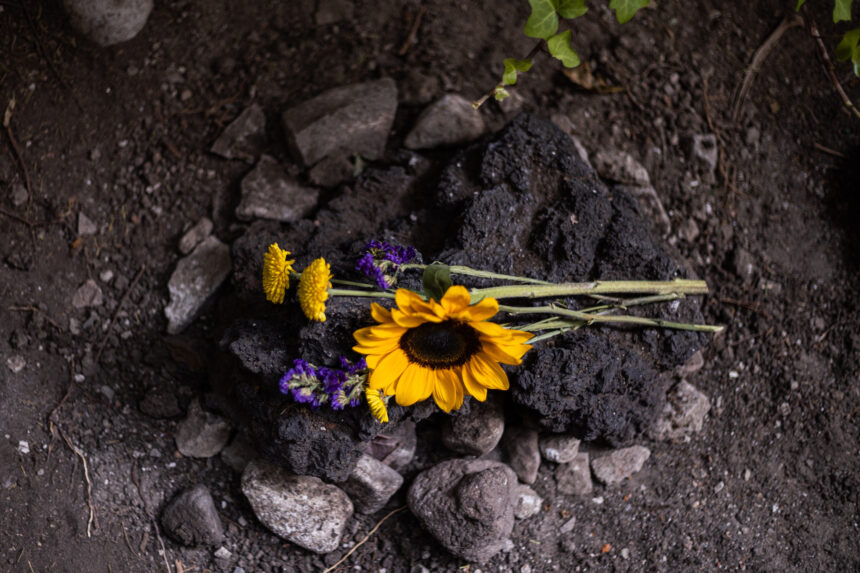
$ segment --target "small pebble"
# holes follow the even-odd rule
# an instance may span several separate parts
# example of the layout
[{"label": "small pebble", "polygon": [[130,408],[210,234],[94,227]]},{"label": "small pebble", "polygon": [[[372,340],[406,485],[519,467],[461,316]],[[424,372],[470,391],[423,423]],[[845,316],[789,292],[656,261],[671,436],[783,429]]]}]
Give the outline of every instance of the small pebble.
[{"label": "small pebble", "polygon": [[214,552],[214,556],[218,559],[224,560],[229,559],[233,554],[223,546]]},{"label": "small pebble", "polygon": [[29,444],[27,441],[19,441],[18,446],[18,452],[25,455],[30,453],[30,449]]},{"label": "small pebble", "polygon": [[26,361],[23,357],[19,355],[15,355],[7,359],[6,363],[8,368],[14,373],[18,373],[23,370],[26,365]]}]

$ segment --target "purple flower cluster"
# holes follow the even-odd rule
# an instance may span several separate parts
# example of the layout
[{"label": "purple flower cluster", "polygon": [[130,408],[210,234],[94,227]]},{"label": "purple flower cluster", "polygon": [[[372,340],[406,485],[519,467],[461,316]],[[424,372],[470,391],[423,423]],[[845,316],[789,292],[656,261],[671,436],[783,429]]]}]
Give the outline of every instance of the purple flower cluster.
[{"label": "purple flower cluster", "polygon": [[328,402],[334,410],[341,410],[347,405],[353,407],[358,405],[366,376],[367,365],[363,357],[353,364],[344,357],[340,357],[341,369],[324,367],[318,368],[302,359],[294,360],[293,367],[284,374],[279,383],[280,392],[291,395],[295,402],[309,404],[312,409],[317,409]]},{"label": "purple flower cluster", "polygon": [[363,255],[357,260],[356,269],[370,278],[374,279],[381,290],[387,290],[395,285],[400,266],[409,262],[416,256],[416,250],[411,246],[407,247],[392,245],[384,241],[371,240],[366,246]]}]

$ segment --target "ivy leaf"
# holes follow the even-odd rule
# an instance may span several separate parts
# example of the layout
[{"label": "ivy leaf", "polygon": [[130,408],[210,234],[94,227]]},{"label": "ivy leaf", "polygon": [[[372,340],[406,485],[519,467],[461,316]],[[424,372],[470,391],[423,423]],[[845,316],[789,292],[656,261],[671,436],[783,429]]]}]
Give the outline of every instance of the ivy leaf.
[{"label": "ivy leaf", "polygon": [[833,21],[835,23],[842,21],[851,21],[851,9],[853,0],[834,0]]},{"label": "ivy leaf", "polygon": [[435,263],[425,268],[422,278],[422,284],[424,292],[428,297],[441,301],[445,293],[452,284],[449,267],[443,264]]},{"label": "ivy leaf", "polygon": [[567,19],[573,19],[584,15],[588,10],[586,4],[586,0],[556,0],[558,14]]},{"label": "ivy leaf", "polygon": [[842,61],[851,60],[854,66],[854,72],[856,76],[860,77],[860,44],[860,27],[852,30],[845,32],[842,39],[835,49],[837,60]]},{"label": "ivy leaf", "polygon": [[638,10],[649,5],[650,0],[610,0],[609,8],[615,10],[617,19],[619,23],[623,24],[631,20]]},{"label": "ivy leaf", "polygon": [[547,42],[548,47],[551,55],[561,61],[564,66],[568,68],[572,68],[577,67],[580,63],[580,59],[577,53],[570,47],[571,37],[571,30],[566,31],[552,36]]},{"label": "ivy leaf", "polygon": [[509,92],[501,86],[496,86],[493,93],[494,97],[497,101],[501,101],[505,99],[510,96]]},{"label": "ivy leaf", "polygon": [[529,0],[532,11],[524,29],[525,35],[532,38],[547,39],[557,32],[558,25],[558,17],[556,11],[556,2],[553,0]]},{"label": "ivy leaf", "polygon": [[807,0],[798,0],[797,6],[796,7],[796,11],[799,11],[803,5],[806,1]]},{"label": "ivy leaf", "polygon": [[530,59],[525,59],[523,60],[511,58],[504,59],[504,71],[502,79],[503,85],[514,85],[517,81],[517,72],[527,72],[532,67],[533,61]]}]

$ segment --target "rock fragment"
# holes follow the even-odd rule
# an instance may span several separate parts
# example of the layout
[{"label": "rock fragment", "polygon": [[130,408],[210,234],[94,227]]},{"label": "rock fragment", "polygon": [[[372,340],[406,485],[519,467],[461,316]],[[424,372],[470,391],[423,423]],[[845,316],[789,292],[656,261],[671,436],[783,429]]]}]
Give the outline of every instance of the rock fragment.
[{"label": "rock fragment", "polygon": [[220,544],[224,538],[223,527],[211,494],[206,486],[202,484],[198,484],[185,490],[175,497],[166,507],[161,518],[161,522],[168,534],[177,541],[187,546],[210,545]]},{"label": "rock fragment", "polygon": [[650,450],[642,446],[632,446],[625,448],[619,449],[591,461],[592,470],[597,480],[606,485],[612,485],[620,482],[641,470],[645,462],[650,456]]},{"label": "rock fragment", "polygon": [[700,162],[709,172],[713,172],[717,166],[719,150],[715,134],[696,134],[692,136],[690,145],[692,158],[696,161]]},{"label": "rock fragment", "polygon": [[197,458],[207,458],[217,455],[226,445],[230,438],[231,428],[230,424],[221,417],[203,410],[198,400],[194,400],[189,406],[187,417],[178,425],[175,437],[177,448],[182,455]]},{"label": "rock fragment", "polygon": [[102,290],[94,279],[89,279],[77,289],[72,298],[72,307],[79,309],[90,307],[101,306],[104,301]]},{"label": "rock fragment", "polygon": [[487,460],[470,460],[456,459],[443,462],[423,472],[416,477],[407,495],[409,508],[425,528],[449,551],[456,556],[469,561],[484,562],[503,549],[507,544],[514,522],[514,511],[516,476],[507,465]]},{"label": "rock fragment", "polygon": [[342,490],[315,477],[293,475],[278,467],[262,460],[255,460],[248,464],[242,476],[241,488],[260,522],[280,537],[316,553],[327,553],[338,548],[347,520],[353,515],[353,506],[349,498]]},{"label": "rock fragment", "polygon": [[399,424],[391,431],[386,431],[386,438],[373,440],[368,446],[368,453],[398,472],[406,467],[413,459],[417,445],[416,427],[414,421],[408,420]]},{"label": "rock fragment", "polygon": [[502,443],[502,448],[507,458],[508,463],[522,483],[531,484],[535,482],[540,464],[539,441],[537,430],[516,426],[506,428]]},{"label": "rock fragment", "polygon": [[662,203],[653,186],[619,185],[616,189],[622,189],[635,198],[644,212],[647,218],[651,220],[660,234],[665,237],[669,235],[671,231],[671,222],[667,213]]},{"label": "rock fragment", "polygon": [[11,199],[14,206],[19,207],[23,205],[28,201],[29,195],[27,189],[23,184],[19,183],[14,183],[12,187]]},{"label": "rock fragment", "polygon": [[82,236],[95,235],[98,229],[97,226],[87,215],[82,212],[79,212],[78,219],[78,235]]},{"label": "rock fragment", "polygon": [[650,186],[650,178],[646,169],[628,153],[616,150],[601,150],[594,154],[591,162],[601,178],[623,184],[644,187]]},{"label": "rock fragment", "polygon": [[184,234],[180,240],[178,247],[181,253],[187,255],[199,244],[211,234],[213,227],[213,223],[208,217],[203,217],[190,229]]},{"label": "rock fragment", "polygon": [[542,506],[543,500],[529,485],[520,484],[516,486],[514,493],[515,497],[515,502],[514,515],[516,519],[525,519],[539,513]]},{"label": "rock fragment", "polygon": [[264,112],[261,106],[257,104],[253,104],[245,109],[237,118],[232,121],[213,144],[210,151],[227,159],[242,159],[252,164],[266,146],[265,133],[266,122]]},{"label": "rock fragment", "polygon": [[106,47],[132,39],[139,33],[144,26],[153,7],[153,0],[63,0],[63,5],[69,17],[69,22],[75,30],[100,46]]},{"label": "rock fragment", "polygon": [[319,197],[319,190],[301,184],[287,174],[274,158],[263,154],[253,170],[241,181],[241,201],[236,210],[237,217],[244,220],[259,218],[287,222],[295,222],[305,217],[316,207]]},{"label": "rock fragment", "polygon": [[571,435],[565,434],[549,434],[540,437],[539,444],[540,452],[545,460],[557,463],[568,463],[574,460],[579,450],[580,440]]},{"label": "rock fragment", "polygon": [[170,303],[165,309],[165,314],[169,322],[167,330],[169,334],[176,334],[185,329],[193,320],[206,301],[217,289],[230,273],[232,265],[229,247],[212,235],[198,245],[190,254],[179,261],[168,283],[170,295]]},{"label": "rock fragment", "polygon": [[458,145],[470,142],[483,135],[485,128],[483,119],[479,112],[473,108],[471,102],[456,94],[447,94],[426,108],[417,119],[415,125],[404,140],[404,146],[409,149],[432,149],[437,147]]},{"label": "rock fragment", "polygon": [[397,90],[395,82],[388,77],[379,80],[334,88],[289,109],[283,113],[282,119],[289,146],[295,155],[305,166],[310,167],[325,157],[359,155],[368,160],[379,159],[383,155],[389,131],[393,122],[397,106]]},{"label": "rock fragment", "polygon": [[20,355],[15,355],[10,357],[6,359],[6,364],[10,371],[16,374],[22,371],[26,366],[26,362],[24,358]]},{"label": "rock fragment", "polygon": [[368,514],[374,513],[381,510],[403,483],[403,477],[395,470],[383,463],[368,455],[361,455],[351,475],[343,485],[343,489],[350,497],[357,512]]},{"label": "rock fragment", "polygon": [[249,462],[259,457],[259,453],[253,441],[246,435],[240,432],[234,438],[229,445],[222,450],[220,454],[222,461],[238,473],[242,473]]},{"label": "rock fragment", "polygon": [[555,472],[555,477],[557,484],[558,491],[565,494],[576,495],[585,495],[592,492],[593,487],[589,465],[589,454],[584,452],[578,452],[570,462],[559,465]]},{"label": "rock fragment", "polygon": [[650,436],[655,440],[674,441],[688,441],[692,435],[702,430],[704,419],[710,408],[710,402],[707,396],[687,382],[682,380],[667,393],[667,402],[661,415],[649,432]]},{"label": "rock fragment", "polygon": [[448,449],[462,454],[479,456],[488,453],[496,447],[504,432],[504,417],[501,405],[494,397],[489,397],[485,402],[473,402],[469,415],[457,415],[449,417],[445,422],[442,429],[442,442]]}]

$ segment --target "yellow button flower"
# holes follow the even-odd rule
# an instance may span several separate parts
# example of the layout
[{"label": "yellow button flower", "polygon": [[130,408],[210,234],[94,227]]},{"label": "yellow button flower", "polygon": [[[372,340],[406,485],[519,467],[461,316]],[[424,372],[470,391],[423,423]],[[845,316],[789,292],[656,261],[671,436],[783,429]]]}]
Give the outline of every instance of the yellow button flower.
[{"label": "yellow button flower", "polygon": [[302,273],[299,279],[298,290],[299,303],[304,313],[309,319],[322,322],[326,321],[325,310],[325,303],[329,297],[328,290],[331,286],[332,277],[329,264],[321,257],[313,261]]},{"label": "yellow button flower", "polygon": [[263,270],[262,285],[268,301],[279,304],[283,302],[286,290],[289,288],[289,280],[295,260],[286,260],[291,253],[280,248],[277,243],[273,243],[269,247],[263,258]]},{"label": "yellow button flower", "polygon": [[386,404],[381,392],[381,390],[367,387],[365,391],[366,400],[373,416],[382,423],[386,423],[389,421]]}]

